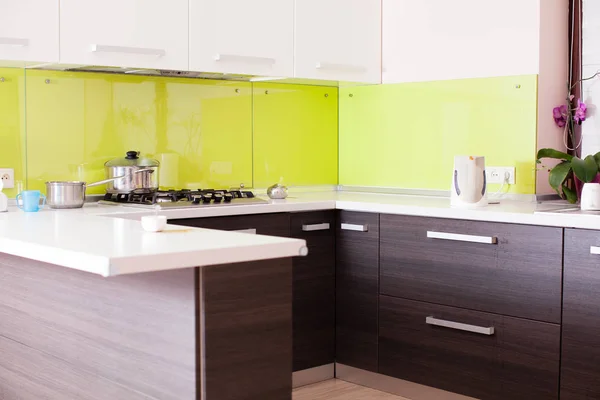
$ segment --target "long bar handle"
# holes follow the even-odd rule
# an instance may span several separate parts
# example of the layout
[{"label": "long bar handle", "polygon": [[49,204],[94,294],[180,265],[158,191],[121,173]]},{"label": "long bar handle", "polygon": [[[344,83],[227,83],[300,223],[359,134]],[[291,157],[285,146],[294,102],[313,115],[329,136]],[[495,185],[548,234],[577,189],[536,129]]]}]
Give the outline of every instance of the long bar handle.
[{"label": "long bar handle", "polygon": [[361,225],[357,224],[341,223],[341,229],[344,230],[356,231],[363,232],[367,232],[368,230],[368,226],[367,224]]},{"label": "long bar handle", "polygon": [[257,234],[257,229],[255,228],[250,228],[246,229],[234,230],[234,232],[236,232],[248,234]]},{"label": "long bar handle", "polygon": [[483,327],[475,325],[466,324],[447,320],[438,319],[432,316],[428,316],[426,319],[426,324],[464,331],[485,335],[489,336],[494,335],[494,327]]},{"label": "long bar handle", "polygon": [[596,246],[591,246],[590,249],[590,254],[596,255],[600,255],[600,247]]},{"label": "long bar handle", "polygon": [[163,49],[143,48],[137,47],[115,46],[109,45],[102,45],[94,44],[90,47],[92,52],[103,53],[117,53],[128,54],[145,55],[161,57],[166,55],[166,51]]},{"label": "long bar handle", "polygon": [[427,238],[456,241],[469,242],[475,243],[490,244],[497,244],[497,237],[489,236],[480,236],[460,234],[452,233],[431,231],[427,231]]},{"label": "long bar handle", "polygon": [[338,64],[334,63],[318,62],[314,68],[321,70],[326,70],[343,71],[348,72],[359,73],[366,72],[368,69],[363,66],[354,65],[348,64]]},{"label": "long bar handle", "polygon": [[302,231],[306,231],[307,232],[312,231],[316,231],[329,230],[330,228],[330,224],[328,223],[321,223],[317,224],[312,224],[302,225]]},{"label": "long bar handle", "polygon": [[25,47],[29,45],[29,40],[25,38],[0,37],[0,45],[5,45],[14,46]]},{"label": "long bar handle", "polygon": [[252,56],[247,56],[228,54],[216,54],[214,58],[215,61],[231,62],[235,62],[239,63],[248,62],[262,64],[267,64],[272,65],[276,63],[276,59],[272,58]]}]

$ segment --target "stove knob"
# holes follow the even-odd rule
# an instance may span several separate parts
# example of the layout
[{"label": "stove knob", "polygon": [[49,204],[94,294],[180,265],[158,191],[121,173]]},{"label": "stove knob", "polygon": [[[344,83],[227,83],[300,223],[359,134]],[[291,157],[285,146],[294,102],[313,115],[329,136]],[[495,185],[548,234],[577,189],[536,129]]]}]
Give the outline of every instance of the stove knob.
[{"label": "stove knob", "polygon": [[213,197],[213,201],[216,203],[220,203],[223,198],[224,197],[220,194],[214,194]]},{"label": "stove knob", "polygon": [[242,192],[242,197],[249,198],[253,198],[254,196],[253,192],[251,191],[246,191]]},{"label": "stove knob", "polygon": [[234,196],[230,193],[226,193],[224,196],[224,201],[227,203],[231,202],[231,201],[233,197]]},{"label": "stove knob", "polygon": [[230,192],[233,197],[236,198],[242,198],[243,196],[241,191],[239,190],[233,190]]},{"label": "stove knob", "polygon": [[201,195],[199,196],[193,196],[192,203],[195,204],[200,204],[201,200],[202,200],[202,196]]}]

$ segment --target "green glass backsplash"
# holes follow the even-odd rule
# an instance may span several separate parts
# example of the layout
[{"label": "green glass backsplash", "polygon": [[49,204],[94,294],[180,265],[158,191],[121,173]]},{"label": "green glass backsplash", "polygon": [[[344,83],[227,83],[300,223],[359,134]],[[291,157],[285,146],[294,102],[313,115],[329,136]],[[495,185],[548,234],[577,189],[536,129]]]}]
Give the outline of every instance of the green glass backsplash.
[{"label": "green glass backsplash", "polygon": [[[537,116],[537,75],[522,76],[369,86],[340,89],[339,130],[339,180],[341,185],[349,185],[449,190],[454,155],[485,155],[487,166],[516,166],[516,184],[509,187],[512,193],[535,194],[535,167]],[[492,184],[491,192],[498,187]]]},{"label": "green glass backsplash", "polygon": [[[247,187],[264,187],[281,180],[288,185],[337,184],[337,89],[312,86],[287,86],[274,84],[239,82],[74,72],[8,69],[0,69],[0,76],[5,76],[4,86],[0,84],[0,136],[2,143],[0,150],[0,167],[15,167],[18,179],[25,181],[27,188],[45,190],[45,182],[49,180],[81,180],[89,182],[104,179],[103,162],[116,157],[122,157],[127,150],[136,150],[161,161],[160,180],[162,188],[228,188],[243,184]],[[305,162],[319,157],[321,166],[303,168]],[[104,193],[103,186],[89,189],[89,193]]]}]

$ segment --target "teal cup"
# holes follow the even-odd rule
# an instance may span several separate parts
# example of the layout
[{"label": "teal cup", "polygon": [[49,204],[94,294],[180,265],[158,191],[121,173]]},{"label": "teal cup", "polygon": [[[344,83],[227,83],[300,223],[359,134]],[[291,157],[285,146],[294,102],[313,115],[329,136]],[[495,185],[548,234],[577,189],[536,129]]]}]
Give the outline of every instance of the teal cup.
[{"label": "teal cup", "polygon": [[[46,201],[46,197],[38,190],[27,190],[23,191],[16,196],[17,207],[27,212],[36,212],[40,210],[45,205]],[[40,198],[43,200],[40,206]]]}]

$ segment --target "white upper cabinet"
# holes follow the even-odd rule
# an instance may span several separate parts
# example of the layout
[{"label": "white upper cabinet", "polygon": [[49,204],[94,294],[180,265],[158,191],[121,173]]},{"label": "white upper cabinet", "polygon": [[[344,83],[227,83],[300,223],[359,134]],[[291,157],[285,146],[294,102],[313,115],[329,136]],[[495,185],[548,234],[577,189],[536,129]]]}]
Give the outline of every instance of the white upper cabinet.
[{"label": "white upper cabinet", "polygon": [[59,54],[59,15],[58,0],[0,0],[0,65],[7,66],[29,66],[44,63],[53,63],[58,62]]},{"label": "white upper cabinet", "polygon": [[302,78],[371,83],[381,83],[381,0],[295,0],[295,77]]},{"label": "white upper cabinet", "polygon": [[383,83],[407,82],[534,74],[539,73],[540,21],[540,1],[557,2],[554,0],[383,0]]},{"label": "white upper cabinet", "polygon": [[188,64],[188,0],[60,0],[60,64],[67,64],[187,70]]},{"label": "white upper cabinet", "polygon": [[197,71],[248,74],[268,76],[280,76],[289,77],[293,75],[293,46],[294,0],[190,0],[190,59],[189,70]]}]

